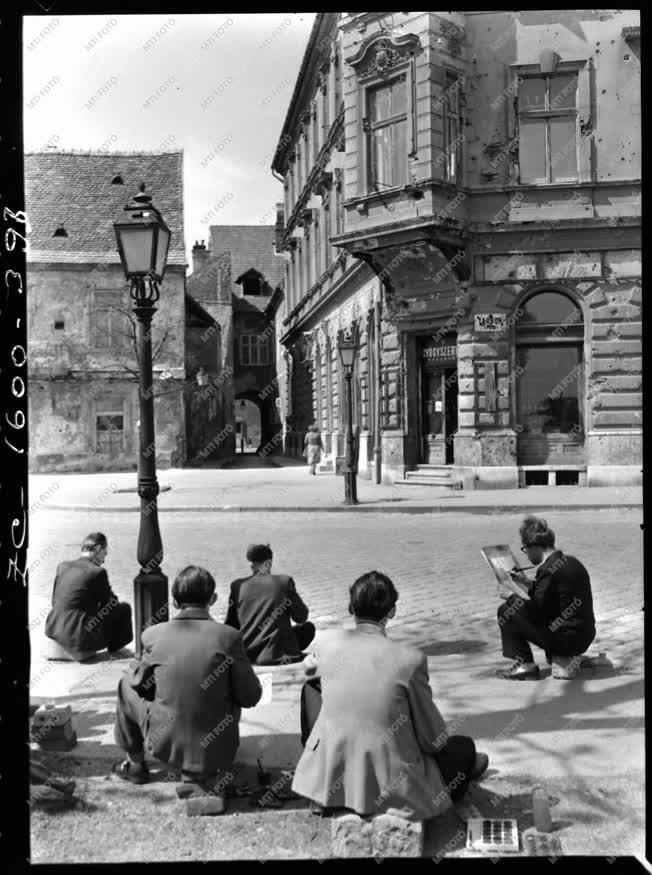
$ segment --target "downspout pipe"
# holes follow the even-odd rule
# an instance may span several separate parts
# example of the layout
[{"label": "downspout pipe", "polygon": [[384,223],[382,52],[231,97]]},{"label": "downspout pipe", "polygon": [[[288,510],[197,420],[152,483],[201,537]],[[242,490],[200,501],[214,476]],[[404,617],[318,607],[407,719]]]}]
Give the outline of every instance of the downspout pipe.
[{"label": "downspout pipe", "polygon": [[381,302],[377,300],[374,310],[374,316],[375,322],[374,326],[375,344],[376,372],[375,413],[375,443],[374,447],[375,479],[376,484],[382,483],[381,423],[381,400],[382,386],[381,363]]}]

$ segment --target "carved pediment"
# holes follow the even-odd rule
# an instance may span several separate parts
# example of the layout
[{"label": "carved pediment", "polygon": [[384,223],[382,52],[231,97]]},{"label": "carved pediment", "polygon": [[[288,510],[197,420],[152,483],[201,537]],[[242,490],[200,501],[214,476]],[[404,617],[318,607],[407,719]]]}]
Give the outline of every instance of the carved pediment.
[{"label": "carved pediment", "polygon": [[382,75],[390,72],[396,67],[406,62],[421,50],[421,46],[418,35],[412,34],[407,34],[403,36],[392,37],[375,34],[363,42],[358,52],[346,61],[354,68],[358,77],[362,79],[369,76]]}]

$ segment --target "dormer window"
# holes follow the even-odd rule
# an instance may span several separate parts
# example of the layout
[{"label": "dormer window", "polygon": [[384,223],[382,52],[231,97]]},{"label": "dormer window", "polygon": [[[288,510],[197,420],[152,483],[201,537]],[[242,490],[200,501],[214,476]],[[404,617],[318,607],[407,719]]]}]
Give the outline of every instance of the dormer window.
[{"label": "dormer window", "polygon": [[124,182],[122,176],[118,174],[118,175],[114,176],[111,182],[112,185],[124,185]]},{"label": "dormer window", "polygon": [[239,277],[236,282],[242,286],[242,292],[243,296],[260,296],[265,294],[265,284],[264,277],[256,270],[252,268]]},{"label": "dormer window", "polygon": [[55,237],[67,237],[69,236],[63,225],[64,224],[62,224],[57,227],[52,236]]}]

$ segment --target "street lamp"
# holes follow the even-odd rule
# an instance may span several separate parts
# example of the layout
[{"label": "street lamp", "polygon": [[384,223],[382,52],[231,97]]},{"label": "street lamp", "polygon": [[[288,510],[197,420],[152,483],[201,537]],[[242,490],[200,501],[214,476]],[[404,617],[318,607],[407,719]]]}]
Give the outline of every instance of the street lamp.
[{"label": "street lamp", "polygon": [[130,284],[130,294],[134,304],[133,311],[137,319],[137,349],[139,368],[139,387],[140,417],[139,428],[140,448],[138,462],[138,492],[141,502],[137,557],[140,570],[134,581],[136,655],[140,657],[142,650],[141,633],[149,624],[168,621],[168,580],[160,568],[163,551],[158,521],[157,502],[159,487],[156,475],[151,326],[166,265],[171,233],[157,209],[153,206],[143,183],[140,187],[140,191],[124,209],[130,214],[126,221],[114,223],[117,245],[125,275]]},{"label": "street lamp", "polygon": [[341,336],[338,347],[341,363],[345,370],[347,419],[346,424],[346,450],[345,465],[343,471],[345,487],[345,494],[344,505],[354,505],[358,503],[353,441],[353,423],[352,390],[351,383],[353,372],[356,348],[355,341],[351,333]]}]

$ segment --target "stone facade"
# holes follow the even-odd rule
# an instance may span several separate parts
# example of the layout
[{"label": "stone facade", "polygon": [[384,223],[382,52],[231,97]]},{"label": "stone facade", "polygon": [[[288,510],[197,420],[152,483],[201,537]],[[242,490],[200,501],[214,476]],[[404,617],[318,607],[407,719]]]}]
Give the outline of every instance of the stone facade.
[{"label": "stone facade", "polygon": [[379,450],[383,480],[393,481],[421,465],[450,468],[467,489],[537,483],[639,483],[641,478],[640,32],[636,11],[552,11],[544,12],[325,13],[317,16],[274,161],[274,170],[284,177],[286,197],[277,236],[289,259],[286,307],[278,317],[286,363],[282,373],[286,447],[297,454],[310,419],[319,420],[332,461],[341,451],[341,377],[334,352],[339,330],[352,329],[359,337],[353,423],[359,430],[359,472],[375,477]]}]

